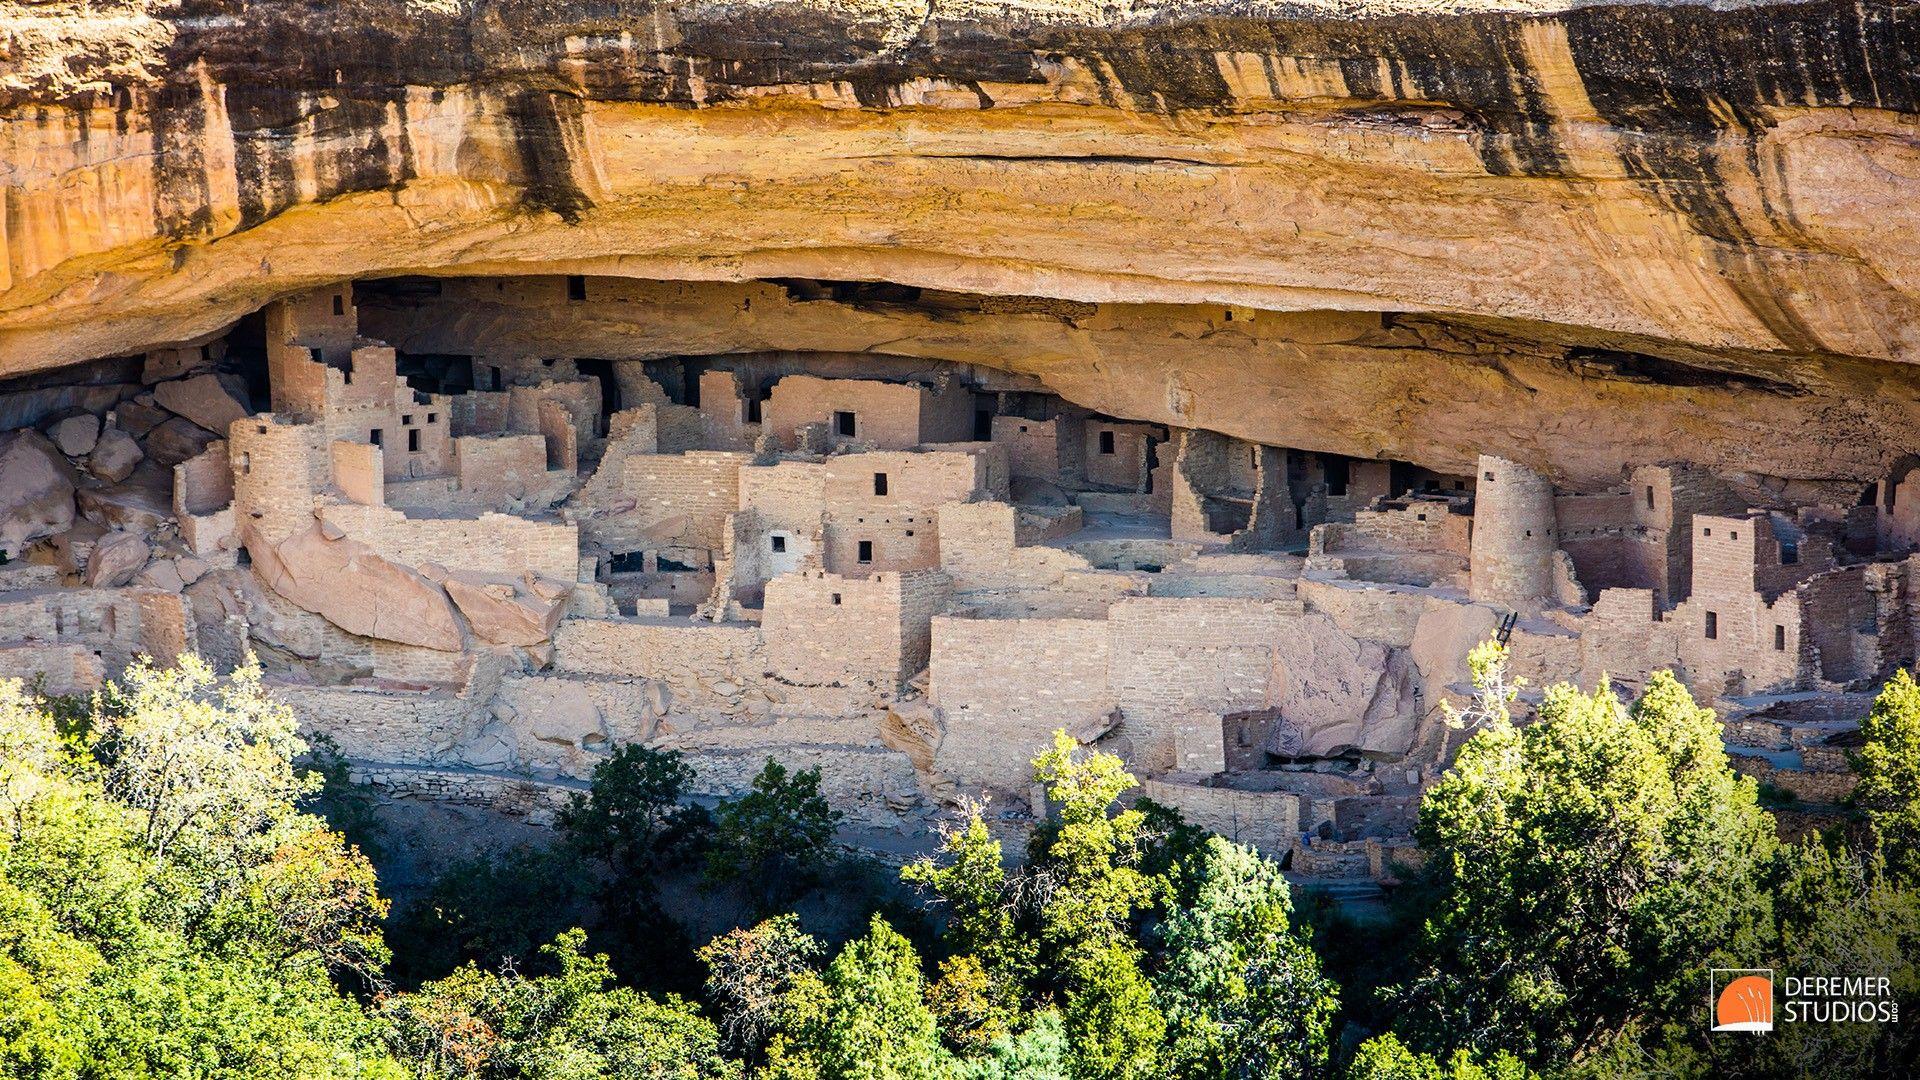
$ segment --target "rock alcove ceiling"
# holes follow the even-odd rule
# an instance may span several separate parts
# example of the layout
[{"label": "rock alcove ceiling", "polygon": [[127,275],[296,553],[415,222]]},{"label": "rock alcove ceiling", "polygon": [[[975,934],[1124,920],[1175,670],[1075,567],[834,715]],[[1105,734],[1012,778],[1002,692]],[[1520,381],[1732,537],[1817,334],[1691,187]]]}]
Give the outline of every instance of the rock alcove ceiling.
[{"label": "rock alcove ceiling", "polygon": [[597,275],[654,283],[628,319],[475,307],[458,326],[382,327],[403,350],[452,333],[620,359],[780,348],[871,352],[966,361],[1035,375],[1068,398],[1113,414],[1281,444],[1460,469],[1485,450],[1538,466],[1572,485],[1612,481],[1623,465],[1677,458],[1792,481],[1862,483],[1915,447],[1915,331],[1920,35],[1911,4],[1167,3],[709,3],[212,0],[0,3],[0,179],[6,195],[0,273],[0,373],[17,376],[214,336],[268,301],[324,283],[420,275]]}]

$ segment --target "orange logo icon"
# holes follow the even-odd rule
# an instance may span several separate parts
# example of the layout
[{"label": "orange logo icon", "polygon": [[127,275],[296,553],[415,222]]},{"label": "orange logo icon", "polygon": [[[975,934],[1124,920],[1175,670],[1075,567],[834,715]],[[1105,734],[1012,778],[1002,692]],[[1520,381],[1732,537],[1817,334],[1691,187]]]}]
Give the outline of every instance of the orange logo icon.
[{"label": "orange logo icon", "polygon": [[1710,990],[1717,987],[1718,991],[1712,1002],[1713,1031],[1772,1031],[1774,1010],[1772,973],[1770,969],[1716,969],[1710,972]]}]

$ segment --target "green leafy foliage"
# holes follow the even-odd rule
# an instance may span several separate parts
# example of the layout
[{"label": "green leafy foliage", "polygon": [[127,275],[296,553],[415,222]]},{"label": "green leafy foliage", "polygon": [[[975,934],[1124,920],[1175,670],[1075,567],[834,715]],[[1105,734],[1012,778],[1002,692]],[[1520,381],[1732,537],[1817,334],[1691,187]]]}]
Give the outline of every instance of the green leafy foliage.
[{"label": "green leafy foliage", "polygon": [[764,921],[749,929],[737,929],[717,937],[698,951],[698,957],[710,972],[704,989],[719,1013],[721,1031],[729,1051],[753,1064],[762,1061],[767,1042],[779,1021],[788,995],[793,992],[803,975],[810,975],[824,950],[818,941],[801,930],[797,916],[786,914]]},{"label": "green leafy foliage", "polygon": [[1327,1062],[1332,1017],[1337,1005],[1334,985],[1321,975],[1319,962],[1303,933],[1290,925],[1290,890],[1277,865],[1248,848],[1212,836],[1195,856],[1175,868],[1175,892],[1192,898],[1169,912],[1161,928],[1167,955],[1155,985],[1167,1022],[1165,1060],[1174,1076],[1197,1078],[1293,1077],[1321,1070]]},{"label": "green leafy foliage", "polygon": [[1860,777],[1852,799],[1866,812],[1889,872],[1909,886],[1920,886],[1920,684],[1903,668],[1888,682],[1859,728],[1864,744],[1853,760]]},{"label": "green leafy foliage", "polygon": [[587,888],[579,863],[567,850],[520,847],[496,854],[485,854],[454,863],[396,917],[392,935],[399,944],[393,974],[406,986],[445,975],[470,962],[491,970],[511,960],[528,961],[537,956],[542,945],[574,924]]},{"label": "green leafy foliage", "polygon": [[831,861],[833,835],[842,815],[819,794],[820,772],[817,767],[790,774],[779,762],[768,759],[745,795],[720,807],[714,839],[706,864],[707,879],[715,884],[742,883],[766,912],[803,892]]},{"label": "green leafy foliage", "polygon": [[656,751],[637,744],[622,745],[594,766],[589,793],[574,795],[558,817],[558,827],[583,854],[601,860],[623,886],[649,887],[653,876],[662,870],[683,864],[700,852],[711,828],[711,818],[702,806],[682,803],[695,773],[678,751]]},{"label": "green leafy foliage", "polygon": [[948,1075],[952,1061],[940,1042],[935,1019],[926,1004],[920,962],[911,945],[877,916],[867,934],[846,946],[822,975],[802,974],[788,995],[763,1076],[771,1080],[934,1080]]},{"label": "green leafy foliage", "polygon": [[398,1077],[404,1074],[383,1048],[381,1027],[334,987],[331,973],[373,974],[386,959],[377,923],[385,911],[368,864],[317,819],[295,805],[311,788],[291,764],[303,748],[287,710],[262,693],[254,668],[220,681],[195,660],[168,672],[135,664],[124,685],[103,694],[73,738],[63,738],[46,710],[14,681],[0,682],[0,1074],[12,1077]]},{"label": "green leafy foliage", "polygon": [[509,965],[494,973],[469,965],[412,993],[383,1000],[379,1012],[392,1026],[394,1044],[422,1080],[728,1080],[739,1075],[739,1067],[721,1054],[717,1029],[692,1006],[673,997],[661,1002],[628,988],[611,986],[612,972],[604,955],[583,955],[584,933],[572,929],[542,948],[543,957],[557,973],[528,979]]},{"label": "green leafy foliage", "polygon": [[[1697,1008],[1699,974],[1712,951],[1739,939],[1763,915],[1762,878],[1776,847],[1772,819],[1757,806],[1755,785],[1728,769],[1718,723],[1670,674],[1660,673],[1629,711],[1604,684],[1590,695],[1565,685],[1547,689],[1538,722],[1520,730],[1508,723],[1502,702],[1489,703],[1487,726],[1463,747],[1452,771],[1429,791],[1422,805],[1418,835],[1431,854],[1440,892],[1425,929],[1426,970],[1404,994],[1412,1025],[1432,1046],[1508,1050],[1533,1063],[1563,1061],[1632,1024]],[[1482,672],[1483,696],[1501,683]]]}]

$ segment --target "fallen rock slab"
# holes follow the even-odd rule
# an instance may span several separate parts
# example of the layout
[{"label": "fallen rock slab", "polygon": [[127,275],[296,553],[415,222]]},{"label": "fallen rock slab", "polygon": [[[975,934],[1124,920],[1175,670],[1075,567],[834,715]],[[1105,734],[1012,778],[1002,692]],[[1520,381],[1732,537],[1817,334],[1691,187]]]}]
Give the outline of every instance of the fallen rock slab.
[{"label": "fallen rock slab", "polygon": [[147,435],[146,450],[148,456],[158,464],[169,468],[198,455],[209,445],[218,440],[219,436],[181,417],[174,417],[157,426]]},{"label": "fallen rock slab", "polygon": [[87,468],[95,476],[110,483],[117,483],[128,478],[145,456],[136,439],[126,432],[117,428],[107,428],[100,435],[88,458]]},{"label": "fallen rock slab", "polygon": [[48,430],[48,435],[61,452],[72,458],[82,457],[93,450],[100,436],[100,423],[98,418],[89,413],[81,413],[55,422]]},{"label": "fallen rock slab", "polygon": [[448,594],[464,616],[476,637],[488,643],[531,647],[550,640],[564,612],[566,589],[537,578],[525,581],[506,576],[486,575],[469,572],[450,573],[446,575],[443,583]]},{"label": "fallen rock slab", "polygon": [[0,433],[0,550],[12,557],[32,541],[63,532],[72,526],[75,515],[75,472],[55,446],[40,433],[28,429]]},{"label": "fallen rock slab", "polygon": [[101,538],[94,546],[87,560],[85,583],[93,587],[115,587],[128,584],[145,566],[151,554],[151,547],[143,536],[129,532],[112,532]]},{"label": "fallen rock slab", "polygon": [[160,383],[154,387],[153,394],[157,404],[216,434],[224,435],[232,422],[245,418],[250,413],[244,401],[247,395],[244,383],[232,375],[203,374],[190,378]]},{"label": "fallen rock slab", "polygon": [[292,604],[323,617],[352,634],[446,651],[458,651],[464,646],[464,634],[452,603],[440,588],[412,569],[385,559],[363,543],[347,538],[330,539],[316,526],[294,534],[276,545],[268,542],[254,530],[249,530],[246,546],[257,574],[267,587]]}]

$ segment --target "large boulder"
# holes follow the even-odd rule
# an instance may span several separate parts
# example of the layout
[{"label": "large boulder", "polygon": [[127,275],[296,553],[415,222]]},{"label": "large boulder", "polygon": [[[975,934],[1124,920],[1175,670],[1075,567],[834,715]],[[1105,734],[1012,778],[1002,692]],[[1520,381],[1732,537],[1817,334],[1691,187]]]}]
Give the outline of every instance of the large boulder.
[{"label": "large boulder", "polygon": [[146,451],[149,457],[161,466],[170,468],[197,455],[221,437],[181,417],[173,417],[152,429],[146,437]]},{"label": "large boulder", "polygon": [[153,390],[155,401],[161,406],[212,432],[224,435],[232,422],[245,418],[250,412],[245,402],[247,394],[244,382],[231,375],[203,374],[191,378],[159,383]]},{"label": "large boulder", "polygon": [[145,436],[155,428],[172,417],[170,413],[154,404],[150,395],[144,394],[137,398],[122,402],[116,406],[113,412],[113,420],[117,426],[137,438]]},{"label": "large boulder", "polygon": [[564,612],[568,586],[531,576],[521,579],[500,575],[488,575],[471,572],[455,572],[447,575],[442,584],[467,621],[476,637],[488,643],[529,647],[550,640]]},{"label": "large boulder", "polygon": [[100,436],[100,420],[92,414],[83,412],[58,420],[49,427],[48,435],[62,453],[72,458],[84,456],[93,450]]},{"label": "large boulder", "polygon": [[73,524],[75,513],[75,472],[51,442],[37,432],[27,429],[0,433],[0,549],[10,557],[35,540],[65,531]]},{"label": "large boulder", "polygon": [[1276,661],[1275,681],[1282,724],[1275,727],[1274,739],[1283,744],[1268,747],[1280,756],[1327,756],[1354,750],[1392,754],[1407,753],[1418,725],[1414,667],[1404,650],[1349,635],[1323,614],[1316,613],[1299,618],[1297,630],[1286,638]]},{"label": "large boulder", "polygon": [[87,468],[95,476],[111,484],[126,480],[143,459],[144,454],[135,438],[121,429],[111,427],[102,432],[87,461]]},{"label": "large boulder", "polygon": [[124,481],[97,488],[81,488],[75,501],[82,515],[106,527],[141,532],[151,532],[173,518],[170,475],[157,467],[136,468]]},{"label": "large boulder", "polygon": [[85,579],[86,584],[93,587],[115,587],[128,584],[145,566],[151,554],[151,547],[142,535],[130,532],[112,532],[103,537],[94,545],[88,558]]},{"label": "large boulder", "polygon": [[318,524],[272,545],[255,530],[249,530],[246,547],[262,583],[290,603],[321,616],[352,634],[446,651],[461,650],[465,638],[453,606],[442,589],[412,569],[385,559],[365,544],[343,536],[329,537]]}]

